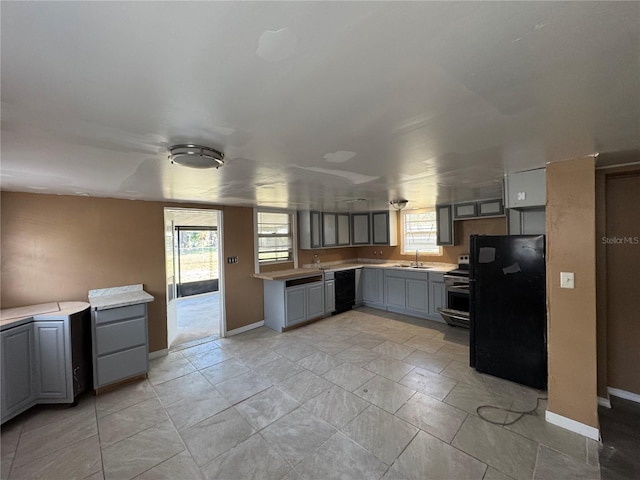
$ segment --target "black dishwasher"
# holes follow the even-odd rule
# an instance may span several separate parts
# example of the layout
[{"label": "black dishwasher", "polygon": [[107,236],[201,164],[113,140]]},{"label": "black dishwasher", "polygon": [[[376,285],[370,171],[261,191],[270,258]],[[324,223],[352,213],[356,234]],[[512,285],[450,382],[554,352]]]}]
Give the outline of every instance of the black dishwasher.
[{"label": "black dishwasher", "polygon": [[355,304],[355,269],[350,269],[348,270],[344,270],[336,271],[334,275],[335,283],[335,313],[339,313],[350,310]]}]

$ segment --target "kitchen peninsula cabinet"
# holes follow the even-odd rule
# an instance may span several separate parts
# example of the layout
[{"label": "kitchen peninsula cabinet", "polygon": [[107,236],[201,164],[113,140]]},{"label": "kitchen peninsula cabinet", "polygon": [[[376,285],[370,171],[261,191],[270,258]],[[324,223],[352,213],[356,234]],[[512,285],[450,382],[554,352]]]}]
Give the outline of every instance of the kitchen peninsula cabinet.
[{"label": "kitchen peninsula cabinet", "polygon": [[91,358],[89,329],[90,325],[89,304],[85,302],[51,302],[53,303],[3,310],[0,337],[2,351],[0,360],[1,392],[1,419],[3,423],[39,403],[74,403],[77,396],[91,386]]},{"label": "kitchen peninsula cabinet", "polygon": [[146,375],[148,371],[148,332],[147,303],[154,300],[152,296],[142,290],[142,285],[138,284],[90,291],[92,341],[94,388],[96,389],[142,375]]},{"label": "kitchen peninsula cabinet", "polygon": [[277,280],[264,280],[264,321],[266,326],[276,331],[281,332],[296,325],[325,316],[325,282],[322,274],[311,273],[307,275],[302,275],[296,278]]}]

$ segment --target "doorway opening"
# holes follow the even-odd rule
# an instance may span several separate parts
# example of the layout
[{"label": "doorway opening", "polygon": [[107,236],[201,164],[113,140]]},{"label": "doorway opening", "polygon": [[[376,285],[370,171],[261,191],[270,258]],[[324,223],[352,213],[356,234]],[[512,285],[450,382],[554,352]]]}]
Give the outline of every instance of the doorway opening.
[{"label": "doorway opening", "polygon": [[222,276],[222,212],[216,210],[165,208],[165,238],[167,293],[167,342],[169,348],[195,345],[224,335],[224,284]]}]

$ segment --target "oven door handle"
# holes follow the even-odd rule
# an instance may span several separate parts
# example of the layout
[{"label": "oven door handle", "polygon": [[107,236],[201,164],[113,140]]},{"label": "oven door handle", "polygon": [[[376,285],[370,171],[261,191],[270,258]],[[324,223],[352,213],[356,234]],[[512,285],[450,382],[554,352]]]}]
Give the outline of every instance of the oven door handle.
[{"label": "oven door handle", "polygon": [[451,287],[447,287],[446,290],[447,292],[451,292],[465,294],[469,294],[470,292],[469,288],[467,287],[462,287],[462,288],[455,286],[449,286]]}]

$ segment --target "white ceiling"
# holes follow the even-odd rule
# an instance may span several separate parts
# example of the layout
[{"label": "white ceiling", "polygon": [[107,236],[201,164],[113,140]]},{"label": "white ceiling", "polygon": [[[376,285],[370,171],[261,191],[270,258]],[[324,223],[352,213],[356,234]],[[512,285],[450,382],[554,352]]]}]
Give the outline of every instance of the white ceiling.
[{"label": "white ceiling", "polygon": [[[500,196],[503,173],[541,167],[549,161],[602,152],[634,152],[640,149],[640,3],[529,2],[1,2],[2,189],[125,198],[334,210],[360,210],[386,207],[390,199],[405,197],[413,208],[444,201]],[[195,142],[225,151],[227,164],[219,170],[196,170],[169,164],[166,148],[171,144]]]}]

